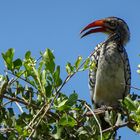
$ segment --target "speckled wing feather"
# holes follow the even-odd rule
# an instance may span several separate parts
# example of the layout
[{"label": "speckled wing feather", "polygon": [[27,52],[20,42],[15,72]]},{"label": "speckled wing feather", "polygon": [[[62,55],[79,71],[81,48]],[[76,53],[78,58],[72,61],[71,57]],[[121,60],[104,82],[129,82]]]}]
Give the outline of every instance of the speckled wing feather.
[{"label": "speckled wing feather", "polygon": [[121,83],[124,84],[125,84],[125,88],[124,97],[130,93],[131,83],[131,72],[130,65],[127,53],[125,48],[123,47],[121,52],[120,50],[120,54],[122,58],[124,65],[124,71],[125,79],[125,83]]},{"label": "speckled wing feather", "polygon": [[[90,91],[91,96],[90,94],[92,101],[93,102],[94,102],[93,99],[93,94],[91,93],[94,93],[94,90],[96,82],[96,70],[98,69],[91,69],[89,71],[89,88],[91,92]],[[91,57],[91,63],[94,62],[96,67],[97,68],[98,66],[98,62],[100,54],[100,50],[102,46],[102,43],[101,43],[99,44],[95,47],[95,48],[93,53]]]}]

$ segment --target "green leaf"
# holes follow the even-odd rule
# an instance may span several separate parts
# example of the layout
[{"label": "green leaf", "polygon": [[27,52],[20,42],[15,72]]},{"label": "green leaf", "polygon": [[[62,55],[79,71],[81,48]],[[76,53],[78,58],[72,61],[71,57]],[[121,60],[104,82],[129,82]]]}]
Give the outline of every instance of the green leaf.
[{"label": "green leaf", "polygon": [[97,67],[96,66],[96,62],[94,61],[90,61],[90,70],[92,70],[96,71]]},{"label": "green leaf", "polygon": [[74,93],[70,95],[67,102],[66,101],[66,105],[71,106],[73,106],[76,102],[78,98],[78,94],[74,92]]},{"label": "green leaf", "polygon": [[14,67],[13,63],[14,51],[15,53],[14,49],[10,48],[11,49],[8,49],[6,53],[2,53],[2,56],[5,62],[7,69],[12,71]]},{"label": "green leaf", "polygon": [[66,70],[69,75],[73,73],[74,71],[74,67],[72,67],[71,63],[68,62],[66,65]]},{"label": "green leaf", "polygon": [[27,80],[30,84],[36,88],[36,85],[34,80],[31,80],[27,79]]},{"label": "green leaf", "polygon": [[126,106],[129,110],[133,111],[137,110],[137,107],[135,103],[134,104],[134,100],[133,102],[129,96],[127,96],[126,98],[125,96],[124,102]]},{"label": "green leaf", "polygon": [[46,49],[45,53],[41,56],[44,58],[42,58],[44,62],[46,67],[45,68],[46,72],[48,69],[52,74],[54,72],[55,68],[55,64],[54,60],[55,58],[52,52],[50,51],[52,50]]},{"label": "green leaf", "polygon": [[62,81],[60,77],[60,66],[57,66],[56,70],[53,75],[54,80],[56,88],[57,87],[59,87],[62,83]]},{"label": "green leaf", "polygon": [[83,129],[85,128],[81,127],[77,130],[79,134],[79,136],[82,135],[82,136],[88,133],[87,132],[87,131]]},{"label": "green leaf", "polygon": [[[46,74],[47,74],[45,70],[44,70],[40,73],[41,77],[41,82],[43,86],[46,86],[47,83],[46,78]],[[38,71],[38,73],[39,73],[39,72]]]},{"label": "green leaf", "polygon": [[137,109],[136,114],[140,116],[140,104]]},{"label": "green leaf", "polygon": [[56,133],[52,135],[55,139],[61,139],[61,133],[63,129],[61,126],[56,125]]},{"label": "green leaf", "polygon": [[47,48],[44,54],[43,53],[43,58],[46,60],[54,60],[55,58],[51,50]]},{"label": "green leaf", "polygon": [[52,86],[49,81],[48,83],[47,81],[47,86],[45,88],[47,98],[48,97],[50,97],[52,93]]},{"label": "green leaf", "polygon": [[42,96],[39,94],[38,93],[37,100],[40,102],[42,102]]},{"label": "green leaf", "polygon": [[75,63],[75,65],[76,71],[78,69],[80,64],[82,60],[82,57],[80,56],[79,55]]},{"label": "green leaf", "polygon": [[75,93],[72,94],[68,97],[70,98],[65,98],[62,100],[61,101],[57,106],[54,106],[58,109],[56,110],[63,111],[67,111],[71,109],[74,104],[76,104],[77,98],[78,100],[78,95]]},{"label": "green leaf", "polygon": [[31,57],[31,52],[29,51],[27,51],[25,55],[25,58],[28,59]]},{"label": "green leaf", "polygon": [[60,118],[59,123],[59,125],[66,126],[74,127],[76,124],[77,126],[77,124],[76,120],[72,117],[66,114],[63,114],[62,118]]},{"label": "green leaf", "polygon": [[35,68],[36,64],[36,60],[30,56],[30,52],[27,52],[25,56],[26,57],[24,61],[23,60],[23,64],[25,68],[26,72],[26,76],[30,76],[34,77],[35,75],[35,71],[38,71],[34,69],[37,69]]},{"label": "green leaf", "polygon": [[61,111],[65,111],[70,109],[70,106],[66,105],[67,100],[68,102],[68,97],[65,95],[61,93],[60,94],[59,98],[56,99],[54,103],[54,105],[55,109]]},{"label": "green leaf", "polygon": [[18,77],[19,77],[25,73],[25,71],[23,70],[21,70],[17,72],[16,75]]},{"label": "green leaf", "polygon": [[57,107],[59,110],[64,110],[65,104],[66,103],[68,99],[65,99],[59,103]]},{"label": "green leaf", "polygon": [[[0,97],[3,97],[3,94],[5,94],[7,89],[8,83],[8,81],[4,76],[0,75]],[[1,101],[3,98],[0,99],[0,100]]]},{"label": "green leaf", "polygon": [[44,65],[44,62],[41,60],[39,64],[38,71],[40,74],[41,72],[41,71]]},{"label": "green leaf", "polygon": [[31,66],[27,63],[24,63],[24,65],[26,73],[25,77],[31,76],[33,74],[33,70]]},{"label": "green leaf", "polygon": [[16,125],[15,127],[18,133],[21,134],[23,133],[23,127],[22,129],[20,125]]},{"label": "green leaf", "polygon": [[19,59],[17,59],[13,62],[14,66],[14,70],[15,69],[19,70],[22,65],[22,60],[18,58]]},{"label": "green leaf", "polygon": [[90,58],[86,59],[86,60],[83,67],[84,69],[85,70],[89,68]]}]

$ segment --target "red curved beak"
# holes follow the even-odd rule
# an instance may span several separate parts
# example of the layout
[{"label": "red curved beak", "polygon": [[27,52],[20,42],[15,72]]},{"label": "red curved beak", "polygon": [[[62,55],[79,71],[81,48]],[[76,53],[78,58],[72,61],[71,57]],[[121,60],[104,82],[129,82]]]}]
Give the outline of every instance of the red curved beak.
[{"label": "red curved beak", "polygon": [[[101,32],[105,32],[106,30],[106,28],[104,26],[104,20],[98,20],[96,21],[95,21],[86,26],[80,33],[81,34],[85,31],[89,29],[90,29],[92,30],[90,30],[88,31],[81,36],[81,38],[88,35],[92,33]],[[98,28],[94,28],[95,27],[99,27]],[[91,29],[92,28],[93,28],[95,29]]]}]

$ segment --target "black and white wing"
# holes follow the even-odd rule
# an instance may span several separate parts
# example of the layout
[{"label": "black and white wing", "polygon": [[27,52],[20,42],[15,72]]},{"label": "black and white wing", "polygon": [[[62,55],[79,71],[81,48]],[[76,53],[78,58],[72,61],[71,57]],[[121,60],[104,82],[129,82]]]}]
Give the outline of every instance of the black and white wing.
[{"label": "black and white wing", "polygon": [[124,47],[123,46],[123,51],[121,52],[120,53],[123,60],[124,65],[124,69],[125,83],[121,83],[124,84],[125,84],[125,88],[124,97],[130,93],[131,83],[131,71],[128,57],[127,53]]},{"label": "black and white wing", "polygon": [[89,86],[91,99],[94,104],[93,98],[94,92],[96,81],[96,73],[98,65],[98,62],[99,58],[102,45],[102,43],[101,43],[99,44],[95,47],[95,48],[93,53],[91,57],[90,63],[94,63],[96,68],[92,69],[89,70]]}]

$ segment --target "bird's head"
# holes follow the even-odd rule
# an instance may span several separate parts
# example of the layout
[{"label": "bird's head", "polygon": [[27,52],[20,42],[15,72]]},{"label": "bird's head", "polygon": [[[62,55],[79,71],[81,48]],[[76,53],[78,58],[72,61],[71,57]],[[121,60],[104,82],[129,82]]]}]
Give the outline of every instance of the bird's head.
[{"label": "bird's head", "polygon": [[82,37],[86,36],[92,33],[101,32],[108,34],[110,36],[114,34],[118,35],[120,40],[123,45],[124,45],[128,42],[130,38],[130,34],[129,29],[125,21],[119,18],[115,17],[110,17],[106,18],[99,20],[93,22],[86,26],[81,32],[81,34],[86,31],[88,31],[81,36]]}]

